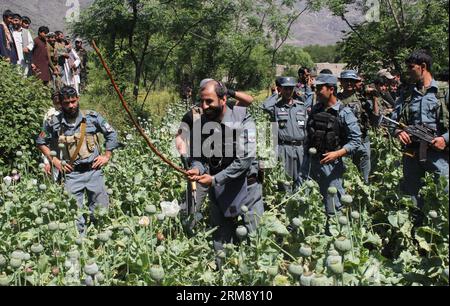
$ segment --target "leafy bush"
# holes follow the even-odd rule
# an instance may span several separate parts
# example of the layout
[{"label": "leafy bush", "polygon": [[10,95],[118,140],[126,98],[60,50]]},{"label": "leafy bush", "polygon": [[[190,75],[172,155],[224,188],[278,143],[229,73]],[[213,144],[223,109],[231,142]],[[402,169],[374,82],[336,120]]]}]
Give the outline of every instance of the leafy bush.
[{"label": "leafy bush", "polygon": [[0,73],[1,77],[0,86],[0,129],[2,133],[0,140],[0,170],[6,169],[16,152],[20,150],[37,158],[37,151],[35,148],[35,138],[41,129],[44,111],[51,105],[50,98],[50,89],[42,85],[41,81],[34,78],[23,78],[18,72],[16,68],[3,61],[0,61]]}]

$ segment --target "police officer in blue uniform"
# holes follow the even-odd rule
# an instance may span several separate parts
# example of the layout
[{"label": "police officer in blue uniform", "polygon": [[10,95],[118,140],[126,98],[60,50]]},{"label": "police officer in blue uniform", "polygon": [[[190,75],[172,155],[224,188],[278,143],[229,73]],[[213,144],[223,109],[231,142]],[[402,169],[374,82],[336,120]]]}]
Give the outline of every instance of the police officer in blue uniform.
[{"label": "police officer in blue uniform", "polygon": [[[66,86],[60,90],[61,113],[53,117],[52,121],[45,121],[42,131],[39,135],[36,142],[40,150],[57,169],[65,174],[65,188],[76,197],[79,207],[82,208],[85,190],[87,193],[89,207],[92,213],[96,205],[108,206],[109,200],[101,168],[107,164],[112,155],[112,151],[118,147],[117,134],[101,115],[93,111],[84,112],[79,110],[79,97],[75,88]],[[49,144],[55,139],[64,146],[62,150],[63,161],[51,154]],[[102,133],[105,138],[105,154],[101,156],[97,133]],[[80,232],[84,232],[85,220],[81,216],[77,224]]]},{"label": "police officer in blue uniform", "polygon": [[[402,92],[396,104],[396,108],[392,116],[393,119],[401,122],[407,125],[423,125],[434,131],[435,137],[432,144],[426,151],[426,156],[421,156],[419,149],[420,145],[419,141],[404,131],[397,129],[393,131],[395,136],[400,140],[404,147],[403,164],[403,177],[402,189],[406,194],[411,196],[419,209],[423,207],[424,201],[419,192],[423,184],[422,179],[427,171],[434,174],[436,180],[441,176],[447,177],[447,193],[448,191],[448,178],[449,174],[448,153],[444,152],[449,143],[448,116],[448,108],[446,117],[443,112],[447,109],[442,105],[446,102],[439,98],[439,89],[437,83],[430,72],[432,64],[432,58],[425,50],[416,50],[406,59],[411,85],[406,91]],[[420,224],[422,216],[415,220]]]},{"label": "police officer in blue uniform", "polygon": [[299,81],[294,90],[294,99],[304,102],[307,108],[308,112],[310,111],[313,105],[314,101],[314,92],[312,88],[313,80],[311,74],[311,70],[306,67],[301,67],[298,71],[298,81]]},{"label": "police officer in blue uniform", "polygon": [[[324,197],[325,210],[328,216],[334,215],[341,207],[340,198],[345,193],[343,187],[343,176],[345,169],[342,157],[353,153],[361,144],[361,132],[356,117],[350,108],[345,106],[336,98],[337,86],[337,78],[329,74],[319,74],[315,82],[318,103],[313,106],[311,113],[308,119],[307,128],[308,133],[307,144],[308,152],[305,157],[304,168],[303,173],[305,173],[304,178],[310,177],[318,182],[323,199]],[[334,187],[338,190],[337,194],[328,193],[328,187]],[[309,149],[314,148],[315,152]]]},{"label": "police officer in blue uniform", "polygon": [[300,175],[302,167],[304,152],[304,143],[306,136],[307,108],[306,103],[293,99],[294,89],[297,83],[294,77],[284,77],[279,79],[281,87],[280,98],[274,94],[265,101],[262,106],[263,110],[269,113],[273,122],[276,122],[278,126],[278,157],[284,164],[286,173],[293,181],[294,190],[299,186],[301,180]]},{"label": "police officer in blue uniform", "polygon": [[[223,84],[214,80],[208,82],[201,90],[201,105],[203,112],[202,130],[211,132],[202,136],[202,158],[194,157],[192,169],[188,171],[189,178],[209,187],[210,211],[211,226],[219,228],[213,233],[214,247],[216,251],[223,249],[223,243],[235,242],[237,238],[235,232],[238,225],[238,216],[242,216],[245,226],[249,232],[254,231],[264,210],[262,199],[262,186],[258,179],[258,164],[256,160],[256,126],[246,107],[228,105],[226,95],[227,90]],[[247,208],[242,210],[243,205]],[[202,162],[206,159],[206,163]]]},{"label": "police officer in blue uniform", "polygon": [[359,126],[362,133],[362,145],[351,155],[354,163],[362,174],[365,183],[369,185],[369,176],[371,168],[371,159],[370,161],[371,154],[370,139],[368,132],[371,126],[377,124],[377,120],[374,114],[373,105],[373,101],[368,99],[359,94],[356,88],[356,83],[362,81],[355,70],[345,70],[341,72],[339,80],[344,90],[338,94],[337,97],[344,105],[349,107],[353,112],[358,120]]},{"label": "police officer in blue uniform", "polygon": [[[206,120],[205,116],[201,116],[203,111],[200,105],[194,105],[183,117],[176,138],[176,143],[177,149],[180,154],[182,162],[185,168],[190,167],[194,156],[201,159],[201,129]],[[195,226],[202,217],[201,211],[202,205],[208,194],[209,187],[201,184],[197,184],[193,185],[191,181],[187,183],[186,197],[181,204],[182,209],[181,212],[182,224],[184,225],[185,231],[189,236],[193,236]],[[231,107],[235,105],[237,106],[246,107],[250,106],[254,99],[249,95],[244,92],[232,90],[227,88],[227,104]],[[207,78],[200,81],[199,89],[202,90],[205,85],[214,79]],[[203,162],[205,165],[206,161],[204,158]],[[195,187],[195,192],[192,191]]]}]

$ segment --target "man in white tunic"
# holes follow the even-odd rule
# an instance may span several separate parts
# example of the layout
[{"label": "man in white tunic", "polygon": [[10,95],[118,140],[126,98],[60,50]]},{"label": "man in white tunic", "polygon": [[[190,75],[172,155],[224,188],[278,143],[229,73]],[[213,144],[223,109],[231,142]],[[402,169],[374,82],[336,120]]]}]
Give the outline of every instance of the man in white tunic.
[{"label": "man in white tunic", "polygon": [[17,49],[18,60],[17,64],[22,68],[23,74],[24,76],[28,76],[30,72],[31,58],[31,53],[33,49],[34,45],[33,39],[29,31],[22,28],[22,19],[20,15],[14,13],[13,22],[13,33],[12,31],[14,41]]}]

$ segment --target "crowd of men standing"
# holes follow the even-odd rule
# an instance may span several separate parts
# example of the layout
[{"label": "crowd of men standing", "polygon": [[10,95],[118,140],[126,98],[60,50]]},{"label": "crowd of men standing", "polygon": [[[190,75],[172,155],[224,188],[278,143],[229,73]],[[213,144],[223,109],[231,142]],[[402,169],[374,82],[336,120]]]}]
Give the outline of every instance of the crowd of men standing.
[{"label": "crowd of men standing", "polygon": [[84,88],[87,80],[87,52],[83,47],[83,43],[81,39],[75,39],[75,46],[73,46],[70,38],[65,36],[61,31],[51,32],[47,26],[41,26],[38,30],[37,36],[33,40],[33,35],[30,28],[31,22],[30,18],[8,10],[3,13],[3,20],[0,24],[0,56],[13,65],[17,66],[21,71],[24,77],[35,76],[42,80],[45,85],[51,86],[54,92],[58,91],[64,86],[73,86],[79,94]]},{"label": "crowd of men standing", "polygon": [[[370,184],[371,162],[371,148],[370,129],[397,138],[402,145],[404,178],[401,188],[403,192],[411,197],[417,208],[414,214],[416,226],[422,223],[424,202],[419,192],[426,172],[433,174],[436,180],[442,177],[446,177],[448,193],[448,89],[439,88],[431,73],[433,59],[425,50],[415,50],[406,60],[405,84],[400,82],[397,72],[380,69],[370,85],[365,84],[364,76],[353,70],[343,70],[338,77],[323,69],[318,75],[312,75],[310,69],[300,68],[298,77],[277,77],[273,93],[260,107],[270,115],[270,120],[276,125],[278,135],[277,154],[292,182],[285,191],[294,192],[309,179],[317,181],[322,195],[325,211],[328,218],[341,212],[344,197],[343,178],[345,170],[344,158],[350,158],[358,168],[365,184]],[[242,233],[254,231],[263,212],[261,168],[253,149],[256,141],[254,123],[246,108],[253,102],[252,97],[243,99],[242,93],[227,89],[221,82],[209,79],[200,84],[200,103],[184,116],[177,138],[177,147],[183,159],[188,158],[191,162],[185,162],[190,180],[197,182],[199,193],[188,195],[184,208],[187,214],[185,225],[189,231],[193,229],[200,206],[208,193],[210,201],[210,223],[218,228],[214,235],[214,246],[218,252],[223,248],[223,243],[235,242]],[[427,159],[419,153],[422,140],[408,133],[404,126],[422,126],[428,129],[433,139],[426,146]],[[219,151],[195,153],[195,149],[208,147],[215,134],[222,135],[222,147]],[[387,125],[383,118],[393,118],[404,125]],[[242,154],[237,154],[239,146],[247,147]],[[325,233],[330,235],[328,223],[325,227]],[[227,145],[233,154],[226,155]],[[200,133],[200,141],[196,142],[195,137]],[[237,103],[230,103],[230,98],[235,98]],[[213,133],[202,134],[205,129]]]}]

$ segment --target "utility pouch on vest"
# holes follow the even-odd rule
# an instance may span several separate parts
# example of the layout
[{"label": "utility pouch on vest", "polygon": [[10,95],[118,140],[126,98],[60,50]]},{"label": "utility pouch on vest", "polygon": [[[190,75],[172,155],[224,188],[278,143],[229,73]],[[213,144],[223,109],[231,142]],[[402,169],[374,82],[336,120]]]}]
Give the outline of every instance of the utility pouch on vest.
[{"label": "utility pouch on vest", "polygon": [[89,134],[87,135],[86,136],[86,140],[87,148],[90,153],[93,153],[95,149],[98,145],[98,142],[97,135],[93,135]]}]

